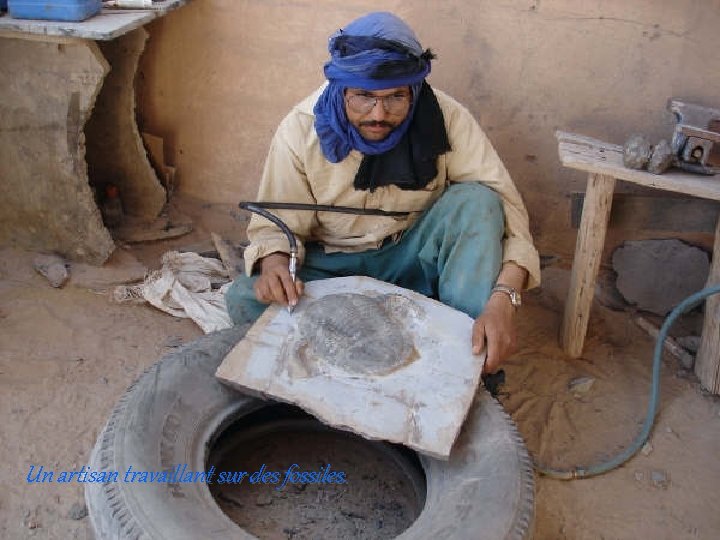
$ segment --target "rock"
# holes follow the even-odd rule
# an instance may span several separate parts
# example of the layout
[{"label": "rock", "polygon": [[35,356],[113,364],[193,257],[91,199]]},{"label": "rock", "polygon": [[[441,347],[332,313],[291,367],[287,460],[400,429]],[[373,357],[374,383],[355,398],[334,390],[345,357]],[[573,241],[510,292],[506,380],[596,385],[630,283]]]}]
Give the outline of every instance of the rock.
[{"label": "rock", "polygon": [[653,451],[653,446],[648,440],[643,446],[641,450],[642,455],[647,456]]},{"label": "rock", "polygon": [[571,380],[568,384],[568,390],[575,394],[579,394],[578,395],[587,393],[592,387],[595,381],[594,377],[581,377]]},{"label": "rock", "polygon": [[655,174],[662,174],[673,164],[675,156],[669,143],[665,139],[661,139],[654,147],[647,165],[648,172]]},{"label": "rock", "polygon": [[627,301],[642,310],[664,316],[685,298],[703,288],[707,280],[710,265],[707,253],[700,249],[675,239],[627,241],[613,253],[612,260],[613,268],[617,274],[616,287]]},{"label": "rock", "polygon": [[691,353],[695,354],[699,349],[701,341],[701,336],[688,335],[690,336],[685,336],[676,338],[676,342],[682,347]]},{"label": "rock", "polygon": [[667,472],[657,469],[651,470],[651,479],[655,487],[662,489],[667,489],[669,485],[670,481],[669,477]]},{"label": "rock", "polygon": [[48,279],[52,287],[59,288],[63,286],[69,279],[69,274],[66,261],[60,256],[53,254],[38,254],[33,260],[33,266],[36,271]]},{"label": "rock", "polygon": [[479,386],[484,356],[472,354],[467,342],[474,321],[466,315],[417,293],[367,277],[353,276],[314,281],[306,284],[305,294],[292,316],[278,304],[270,306],[223,361],[215,374],[221,381],[241,390],[296,404],[329,425],[353,432],[370,439],[380,439],[402,444],[424,454],[441,459],[447,459]]},{"label": "rock", "polygon": [[72,506],[69,511],[67,517],[74,520],[81,520],[88,516],[88,509],[85,503],[79,503],[75,502]]},{"label": "rock", "polygon": [[628,139],[624,145],[623,150],[623,163],[627,168],[636,169],[643,169],[647,164],[650,158],[652,147],[648,139],[644,136],[640,134],[633,134]]}]

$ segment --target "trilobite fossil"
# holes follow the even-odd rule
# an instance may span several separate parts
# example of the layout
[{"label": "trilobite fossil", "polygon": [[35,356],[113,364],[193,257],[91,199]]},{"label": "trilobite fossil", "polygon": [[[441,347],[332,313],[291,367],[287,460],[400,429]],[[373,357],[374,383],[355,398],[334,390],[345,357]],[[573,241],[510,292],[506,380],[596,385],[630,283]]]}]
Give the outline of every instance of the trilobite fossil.
[{"label": "trilobite fossil", "polygon": [[412,361],[417,355],[411,335],[403,323],[402,316],[414,311],[411,300],[398,295],[386,295],[375,297],[352,293],[326,295],[307,306],[301,313],[298,328],[305,361],[325,362],[347,371],[360,374],[381,375],[391,372]]}]

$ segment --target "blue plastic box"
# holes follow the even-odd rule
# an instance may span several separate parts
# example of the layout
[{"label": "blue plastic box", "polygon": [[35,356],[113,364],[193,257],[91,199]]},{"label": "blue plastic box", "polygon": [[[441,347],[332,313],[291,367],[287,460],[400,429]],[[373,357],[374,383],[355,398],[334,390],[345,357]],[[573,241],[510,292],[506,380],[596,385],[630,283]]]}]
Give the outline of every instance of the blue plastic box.
[{"label": "blue plastic box", "polygon": [[9,13],[13,18],[28,19],[53,20],[54,21],[82,21],[100,12],[102,8],[102,0],[7,0]]}]

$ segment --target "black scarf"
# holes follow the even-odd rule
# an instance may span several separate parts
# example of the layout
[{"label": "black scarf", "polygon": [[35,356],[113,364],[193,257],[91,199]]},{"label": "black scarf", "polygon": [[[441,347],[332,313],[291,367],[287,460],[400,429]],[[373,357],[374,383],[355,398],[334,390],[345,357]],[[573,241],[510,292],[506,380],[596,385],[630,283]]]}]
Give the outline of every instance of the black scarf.
[{"label": "black scarf", "polygon": [[364,155],[354,181],[354,189],[374,191],[379,186],[395,185],[404,190],[416,190],[424,188],[429,182],[437,176],[437,157],[451,150],[446,129],[443,115],[434,93],[427,83],[423,81],[413,116],[406,133],[392,149],[382,154],[374,155]]}]

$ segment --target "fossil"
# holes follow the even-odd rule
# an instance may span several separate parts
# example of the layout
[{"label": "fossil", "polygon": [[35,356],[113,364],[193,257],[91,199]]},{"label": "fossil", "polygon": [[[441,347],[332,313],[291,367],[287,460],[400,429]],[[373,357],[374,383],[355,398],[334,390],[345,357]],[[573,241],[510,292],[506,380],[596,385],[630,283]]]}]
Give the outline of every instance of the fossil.
[{"label": "fossil", "polygon": [[389,373],[413,361],[417,355],[412,337],[403,320],[409,315],[417,314],[417,308],[408,298],[393,294],[374,297],[352,293],[328,294],[312,303],[303,310],[298,323],[299,337],[299,350],[306,365],[310,362],[326,363],[352,373],[372,375],[381,375]]}]

